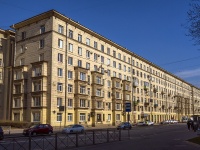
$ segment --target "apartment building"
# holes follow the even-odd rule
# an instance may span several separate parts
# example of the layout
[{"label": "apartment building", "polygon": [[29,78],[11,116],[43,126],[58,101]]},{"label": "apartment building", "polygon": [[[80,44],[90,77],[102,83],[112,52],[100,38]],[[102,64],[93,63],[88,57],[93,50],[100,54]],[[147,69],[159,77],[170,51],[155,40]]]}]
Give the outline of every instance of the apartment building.
[{"label": "apartment building", "polygon": [[12,101],[12,90],[11,90],[13,85],[12,82],[13,73],[12,68],[14,65],[14,60],[15,38],[15,34],[14,32],[10,30],[6,30],[0,29],[0,120],[11,120],[11,111],[12,105],[11,107]]},{"label": "apartment building", "polygon": [[[90,125],[95,126],[99,124],[106,124],[115,125],[123,121],[137,122],[146,119],[158,122],[168,119],[176,119],[181,120],[181,118],[195,114],[199,114],[200,106],[200,90],[197,88],[138,55],[80,24],[54,10],[50,10],[21,22],[17,23],[12,26],[16,32],[16,44],[15,63],[13,71],[12,120],[19,121],[27,121],[34,122],[49,123],[55,126],[62,126],[74,123],[79,123],[85,125]],[[132,112],[126,112],[126,103],[131,103]]]}]

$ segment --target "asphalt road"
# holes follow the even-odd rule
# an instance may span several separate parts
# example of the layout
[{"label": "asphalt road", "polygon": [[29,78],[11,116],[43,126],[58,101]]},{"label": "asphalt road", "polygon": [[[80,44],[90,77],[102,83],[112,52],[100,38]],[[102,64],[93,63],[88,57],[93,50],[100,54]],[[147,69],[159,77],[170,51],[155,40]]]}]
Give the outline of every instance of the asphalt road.
[{"label": "asphalt road", "polygon": [[164,125],[145,127],[137,127],[132,129],[130,133],[130,140],[121,141],[119,142],[107,143],[78,148],[74,148],[76,149],[83,150],[112,150],[110,149],[119,150],[200,150],[200,145],[194,144],[186,141],[186,140],[197,136],[196,132],[190,131],[187,130],[186,124],[175,124],[171,125]]},{"label": "asphalt road", "polygon": [[[128,130],[121,130],[121,141],[119,141],[119,131],[112,131],[109,133],[110,139],[109,143],[107,143],[107,138],[108,134],[107,131],[103,131],[95,132],[95,145],[93,145],[93,136],[91,131],[87,133],[78,135],[78,139],[75,134],[69,135],[69,137],[61,134],[57,136],[57,141],[55,141],[55,135],[49,136],[41,136],[31,137],[31,142],[28,137],[23,137],[15,136],[14,140],[10,141],[9,139],[5,139],[4,141],[0,141],[0,150],[5,150],[16,149],[29,149],[29,141],[31,144],[31,149],[44,149],[51,150],[55,149],[55,142],[57,142],[58,148],[64,150],[69,148],[71,149],[86,150],[108,150],[112,149],[119,150],[127,150],[131,149],[136,150],[200,150],[200,145],[194,144],[186,141],[186,140],[197,136],[195,132],[187,130],[186,124],[175,124],[171,125],[160,125],[144,127],[134,127],[128,133]],[[78,148],[75,148],[77,143],[78,140]]]}]

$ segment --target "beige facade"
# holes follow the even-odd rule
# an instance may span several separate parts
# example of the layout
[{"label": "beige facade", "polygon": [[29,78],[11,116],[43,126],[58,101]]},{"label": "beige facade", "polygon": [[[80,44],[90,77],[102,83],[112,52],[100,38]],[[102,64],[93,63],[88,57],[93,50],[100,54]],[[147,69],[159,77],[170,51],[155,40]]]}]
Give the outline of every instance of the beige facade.
[{"label": "beige facade", "polygon": [[12,68],[14,65],[14,58],[15,40],[15,34],[13,31],[9,30],[4,30],[0,29],[0,120],[10,120],[11,118],[11,112],[12,94],[12,81],[13,73]]},{"label": "beige facade", "polygon": [[[123,121],[137,122],[146,119],[158,122],[168,119],[176,119],[181,121],[182,117],[190,116],[194,114],[199,114],[200,110],[200,92],[199,88],[195,87],[161,68],[106,38],[53,10],[52,10],[28,19],[12,26],[16,31],[16,48],[13,84],[12,120],[49,123],[55,126],[62,126],[74,123],[79,123],[85,125],[90,125],[95,126],[99,124],[106,124],[115,125]],[[127,102],[132,104],[132,110],[129,114],[124,108]]]}]

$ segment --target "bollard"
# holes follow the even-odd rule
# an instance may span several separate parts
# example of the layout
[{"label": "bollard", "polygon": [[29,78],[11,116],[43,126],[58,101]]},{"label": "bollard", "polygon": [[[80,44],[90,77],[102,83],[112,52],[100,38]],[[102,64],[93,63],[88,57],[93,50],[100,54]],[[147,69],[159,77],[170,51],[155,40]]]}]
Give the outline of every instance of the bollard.
[{"label": "bollard", "polygon": [[93,129],[93,145],[95,145],[95,131]]}]

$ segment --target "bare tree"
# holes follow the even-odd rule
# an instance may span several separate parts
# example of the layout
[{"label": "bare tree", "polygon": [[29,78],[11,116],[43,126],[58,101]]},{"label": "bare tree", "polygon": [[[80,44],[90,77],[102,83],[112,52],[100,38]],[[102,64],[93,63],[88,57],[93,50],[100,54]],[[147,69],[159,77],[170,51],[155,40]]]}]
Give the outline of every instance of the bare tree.
[{"label": "bare tree", "polygon": [[191,36],[195,43],[195,45],[200,45],[200,0],[192,0],[192,3],[190,3],[191,8],[190,9],[187,13],[188,15],[188,22],[187,26],[188,30],[189,34],[188,32],[188,36]]}]

